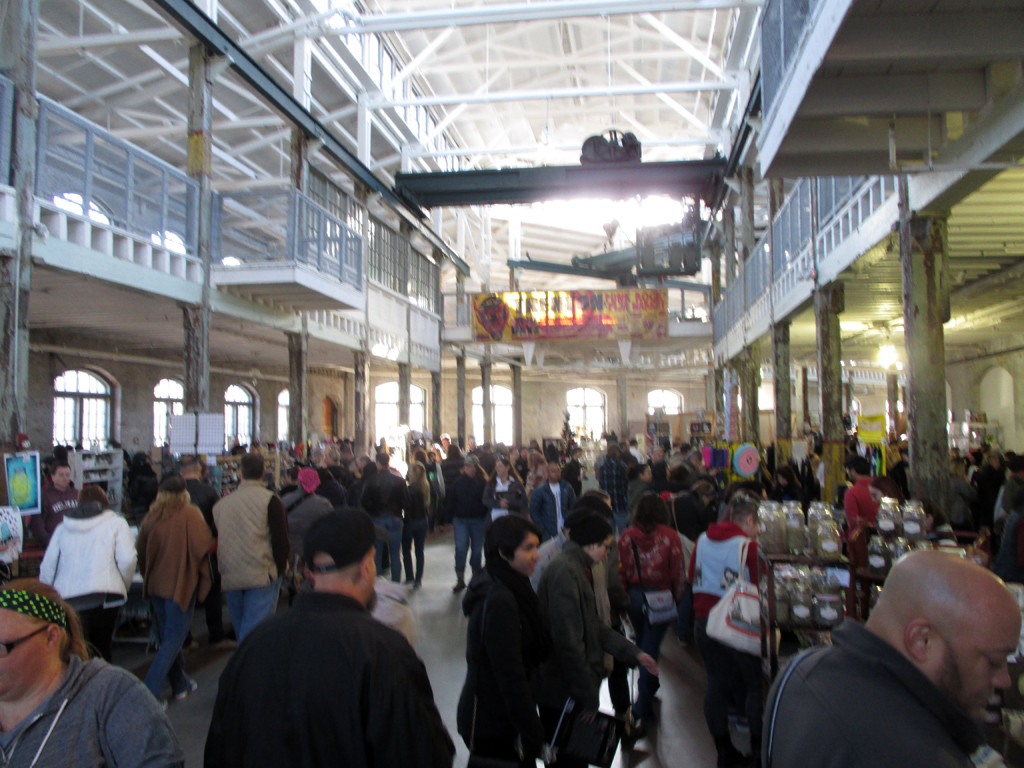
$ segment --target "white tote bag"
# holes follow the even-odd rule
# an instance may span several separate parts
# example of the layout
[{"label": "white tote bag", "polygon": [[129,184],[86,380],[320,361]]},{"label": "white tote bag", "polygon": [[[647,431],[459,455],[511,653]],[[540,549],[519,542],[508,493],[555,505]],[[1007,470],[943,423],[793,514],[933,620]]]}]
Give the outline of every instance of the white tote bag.
[{"label": "white tote bag", "polygon": [[746,580],[743,574],[750,539],[744,539],[739,552],[739,572],[737,578],[709,614],[707,625],[707,635],[717,641],[739,651],[759,656],[761,652],[760,601],[757,586]]}]

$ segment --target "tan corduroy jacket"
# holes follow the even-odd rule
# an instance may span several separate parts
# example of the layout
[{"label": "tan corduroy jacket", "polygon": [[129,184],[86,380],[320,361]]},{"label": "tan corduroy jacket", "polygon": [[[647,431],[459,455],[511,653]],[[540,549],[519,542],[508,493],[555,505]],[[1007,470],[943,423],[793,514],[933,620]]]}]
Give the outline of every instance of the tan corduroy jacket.
[{"label": "tan corduroy jacket", "polygon": [[144,518],[137,537],[138,568],[143,577],[144,596],[170,598],[183,610],[187,610],[193,595],[198,590],[197,599],[202,602],[211,587],[209,555],[214,539],[200,511],[196,506],[189,504],[177,512],[156,521],[150,514]]}]

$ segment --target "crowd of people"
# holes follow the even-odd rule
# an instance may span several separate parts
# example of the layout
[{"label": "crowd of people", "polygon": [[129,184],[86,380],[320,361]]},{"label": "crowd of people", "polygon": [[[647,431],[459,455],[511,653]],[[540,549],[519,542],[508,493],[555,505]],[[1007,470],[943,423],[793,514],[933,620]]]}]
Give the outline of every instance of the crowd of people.
[{"label": "crowd of people", "polygon": [[[758,584],[757,511],[761,500],[810,502],[796,467],[782,464],[758,479],[729,484],[690,447],[651,446],[649,454],[612,436],[590,466],[574,446],[564,456],[549,447],[472,446],[465,453],[445,435],[439,446],[410,446],[405,477],[392,464],[392,453],[381,445],[372,458],[342,441],[287,467],[281,488],[268,487],[265,459],[258,451],[241,454],[239,485],[223,497],[203,478],[203,463],[189,455],[154,485],[142,465],[128,482],[152,496],[132,539],[129,510],[113,510],[100,487],[73,488],[66,462],[58,458],[42,495],[45,509],[28,527],[45,547],[39,578],[0,585],[0,745],[7,765],[181,765],[184,758],[164,710],[197,689],[182,656],[197,605],[203,606],[211,644],[225,639],[222,598],[238,645],[223,674],[206,743],[206,765],[319,764],[326,755],[345,755],[351,765],[451,765],[454,751],[418,656],[403,588],[422,587],[427,534],[453,531],[457,593],[467,619],[466,675],[457,707],[457,731],[474,756],[530,766],[540,757],[568,768],[586,763],[551,750],[567,716],[593,719],[604,680],[628,747],[658,727],[659,653],[669,631],[699,651],[706,677],[704,716],[721,767],[759,765],[764,754],[776,765],[876,765],[888,740],[873,736],[866,757],[852,747],[868,714],[840,725],[832,707],[817,707],[814,720],[792,714],[814,705],[837,680],[910,716],[914,745],[937,729],[918,720],[917,710],[931,711],[952,734],[927,747],[937,766],[952,755],[975,756],[983,746],[975,721],[993,689],[1008,685],[1005,658],[1016,648],[1021,613],[1001,580],[980,567],[942,554],[916,553],[898,562],[867,625],[837,630],[835,648],[802,656],[765,698],[760,658],[727,646],[708,633],[709,615],[738,576]],[[950,456],[951,519],[957,529],[991,527],[1003,538],[992,570],[1007,581],[1024,581],[1024,456]],[[143,682],[109,664],[115,623],[137,570],[151,608],[158,648]],[[881,497],[908,498],[906,453],[880,476],[855,449],[845,461],[850,482],[840,502],[849,534],[873,524]],[[752,748],[742,753],[732,741],[730,718],[746,721]],[[266,691],[286,691],[300,709],[282,718],[281,701]],[[969,631],[971,600],[983,601],[987,615]],[[653,594],[669,595],[671,616],[653,611]],[[825,743],[820,734],[834,727],[849,743]],[[278,611],[281,588],[287,584],[290,608]],[[884,674],[893,674],[910,693],[896,692]],[[932,527],[951,523],[932,508]],[[813,758],[831,748],[842,759]],[[599,487],[583,490],[589,472]]]}]

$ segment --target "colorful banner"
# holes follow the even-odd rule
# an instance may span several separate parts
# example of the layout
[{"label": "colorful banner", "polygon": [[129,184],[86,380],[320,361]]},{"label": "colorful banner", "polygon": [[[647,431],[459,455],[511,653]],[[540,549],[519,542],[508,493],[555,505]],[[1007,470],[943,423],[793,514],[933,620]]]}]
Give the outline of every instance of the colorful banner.
[{"label": "colorful banner", "polygon": [[4,463],[7,487],[10,506],[17,508],[22,516],[39,515],[41,508],[40,454],[36,451],[4,455]]},{"label": "colorful banner", "polygon": [[604,291],[540,291],[476,294],[472,296],[472,319],[474,339],[478,341],[500,342],[560,339],[649,339],[667,337],[668,299],[666,289],[621,289]]}]

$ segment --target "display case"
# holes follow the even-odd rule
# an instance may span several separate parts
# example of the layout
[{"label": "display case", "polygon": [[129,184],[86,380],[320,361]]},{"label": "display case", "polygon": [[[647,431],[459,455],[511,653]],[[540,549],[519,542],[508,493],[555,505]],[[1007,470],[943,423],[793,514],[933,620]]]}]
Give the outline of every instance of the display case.
[{"label": "display case", "polygon": [[123,481],[124,461],[122,449],[111,449],[103,451],[77,451],[69,453],[68,460],[72,475],[72,481],[78,490],[89,484],[96,484],[103,488],[108,497],[111,509],[121,511],[124,496]]},{"label": "display case", "polygon": [[[218,456],[216,460],[216,471],[210,471],[210,481],[222,496],[232,492],[238,485],[241,479],[241,466],[240,462],[243,454],[236,455]],[[265,473],[270,476],[273,488],[280,488],[280,464],[276,453],[264,453]]]}]

